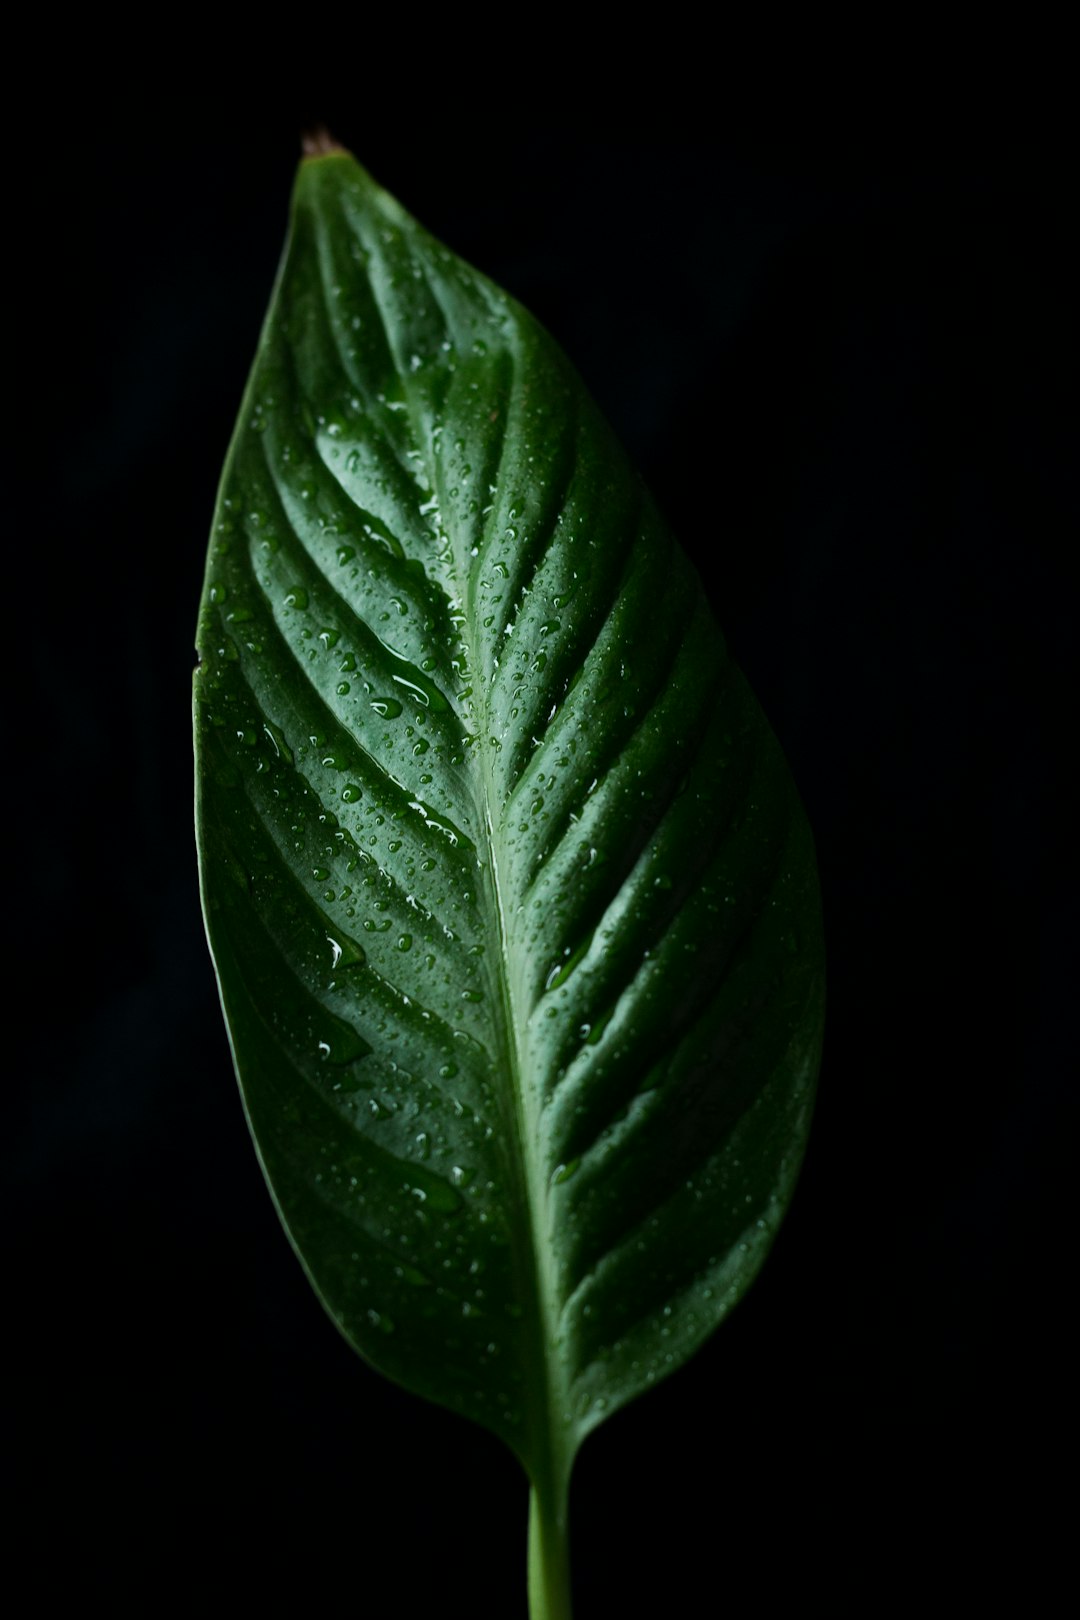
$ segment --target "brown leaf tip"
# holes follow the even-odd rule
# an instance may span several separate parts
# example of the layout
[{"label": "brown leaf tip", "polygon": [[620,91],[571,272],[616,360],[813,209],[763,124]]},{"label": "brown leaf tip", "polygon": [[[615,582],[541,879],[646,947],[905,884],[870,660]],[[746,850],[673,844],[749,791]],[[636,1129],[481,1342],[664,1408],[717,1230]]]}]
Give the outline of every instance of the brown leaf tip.
[{"label": "brown leaf tip", "polygon": [[304,132],[302,136],[302,150],[304,157],[309,158],[324,156],[345,152],[345,148],[333,138],[326,126],[319,124]]}]

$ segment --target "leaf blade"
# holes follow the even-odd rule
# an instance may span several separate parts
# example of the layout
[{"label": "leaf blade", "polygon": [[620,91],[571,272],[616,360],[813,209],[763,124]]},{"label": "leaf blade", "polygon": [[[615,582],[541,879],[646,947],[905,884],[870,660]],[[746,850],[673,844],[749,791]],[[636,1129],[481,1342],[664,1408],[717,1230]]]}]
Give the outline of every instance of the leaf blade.
[{"label": "leaf blade", "polygon": [[491,1426],[558,1497],[583,1434],[690,1354],[750,1282],[790,1194],[806,1131],[821,1028],[820,929],[810,838],[776,744],[724,648],[697,579],[560,352],[523,311],[426,235],[345,156],[302,166],[288,248],[223,483],[201,620],[196,697],[206,917],[250,1123],[286,1228],[328,1310],[362,1354],[403,1383]]}]

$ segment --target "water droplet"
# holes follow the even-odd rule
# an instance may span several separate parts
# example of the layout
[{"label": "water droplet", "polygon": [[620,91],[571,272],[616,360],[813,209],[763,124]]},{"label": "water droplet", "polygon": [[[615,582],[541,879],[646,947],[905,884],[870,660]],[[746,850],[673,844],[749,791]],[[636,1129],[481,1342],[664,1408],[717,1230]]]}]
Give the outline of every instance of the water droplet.
[{"label": "water droplet", "polygon": [[263,729],[273,744],[279,757],[289,764],[293,764],[293,755],[280,728],[272,722],[264,721]]},{"label": "water droplet", "polygon": [[562,985],[586,955],[592,940],[591,934],[573,950],[568,946],[564,950],[564,960],[555,963],[549,971],[545,981],[545,990],[549,991]]},{"label": "water droplet", "polygon": [[372,700],[371,707],[375,712],[386,718],[396,718],[402,713],[402,706],[400,702],[393,698]]},{"label": "water droplet", "polygon": [[435,1213],[449,1215],[459,1212],[463,1206],[461,1195],[447,1180],[431,1175],[426,1183],[427,1205]]},{"label": "water droplet", "polygon": [[341,1021],[335,1021],[334,1025],[324,1037],[318,1040],[317,1045],[321,1060],[337,1066],[342,1066],[352,1063],[368,1054],[371,1048],[356,1031]]},{"label": "water droplet", "polygon": [[306,589],[298,585],[289,590],[284,599],[285,605],[302,610],[307,609],[309,597]]},{"label": "water droplet", "polygon": [[551,1180],[553,1185],[564,1183],[573,1177],[580,1165],[581,1159],[577,1157],[559,1165],[553,1173]]},{"label": "water droplet", "polygon": [[593,1024],[591,1031],[586,1038],[587,1044],[594,1046],[599,1043],[613,1015],[613,1009]]},{"label": "water droplet", "polygon": [[[350,939],[346,938],[340,940],[328,935],[326,937],[332,952],[331,969],[341,968],[346,969],[363,965],[366,959],[362,948]],[[342,898],[348,892],[343,889]]]}]

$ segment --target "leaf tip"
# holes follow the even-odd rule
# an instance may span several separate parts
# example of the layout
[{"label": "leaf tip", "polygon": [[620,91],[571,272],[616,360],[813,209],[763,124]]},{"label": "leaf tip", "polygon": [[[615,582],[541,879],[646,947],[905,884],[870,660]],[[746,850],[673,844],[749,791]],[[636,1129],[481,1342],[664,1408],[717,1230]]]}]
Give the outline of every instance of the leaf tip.
[{"label": "leaf tip", "polygon": [[302,153],[305,159],[345,153],[346,149],[333,137],[325,125],[318,124],[303,132],[301,138]]}]

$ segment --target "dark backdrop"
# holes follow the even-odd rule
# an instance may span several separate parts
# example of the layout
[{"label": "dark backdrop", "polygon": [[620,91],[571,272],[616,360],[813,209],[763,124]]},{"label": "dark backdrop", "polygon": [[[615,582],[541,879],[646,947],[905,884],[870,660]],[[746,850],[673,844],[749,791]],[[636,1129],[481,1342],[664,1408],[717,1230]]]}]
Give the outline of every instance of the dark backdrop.
[{"label": "dark backdrop", "polygon": [[191,821],[190,678],[195,617],[215,487],[282,243],[299,126],[318,113],[414,214],[533,309],[569,351],[703,572],[733,647],[787,752],[818,840],[829,947],[829,1019],[816,1125],[796,1201],[761,1279],[697,1360],[589,1440],[574,1477],[573,1528],[580,1617],[696,1613],[757,1588],[763,1600],[864,1605],[906,1578],[992,1589],[1005,1562],[1038,1584],[1061,1542],[1046,1471],[1067,1413],[1064,1337],[1075,896],[1066,887],[1075,800],[1063,787],[1072,676],[1076,334],[1074,195],[1053,144],[972,134],[962,147],[740,140],[573,139],[555,129],[402,136],[396,120],[338,104],[181,116],[100,108],[57,136],[13,192],[22,235],[8,346],[29,359],[15,444],[5,594],[18,634],[8,677],[13,941],[25,980],[14,1005],[7,1191],[18,1535],[46,1586],[140,1608],[152,1597],[346,1603],[351,1613],[523,1615],[526,1492],[514,1462],[485,1434],[400,1392],[361,1364],[322,1315],[279,1228],[246,1135],[200,923]]}]

